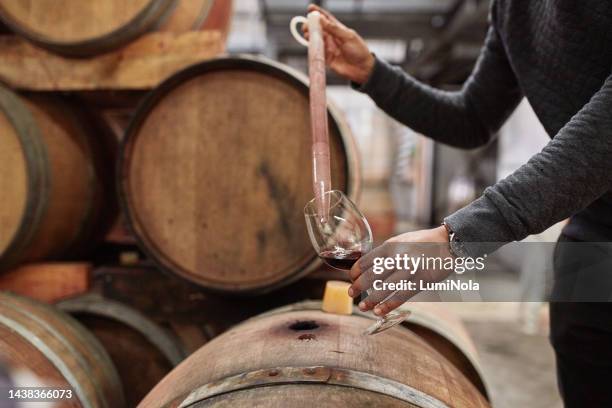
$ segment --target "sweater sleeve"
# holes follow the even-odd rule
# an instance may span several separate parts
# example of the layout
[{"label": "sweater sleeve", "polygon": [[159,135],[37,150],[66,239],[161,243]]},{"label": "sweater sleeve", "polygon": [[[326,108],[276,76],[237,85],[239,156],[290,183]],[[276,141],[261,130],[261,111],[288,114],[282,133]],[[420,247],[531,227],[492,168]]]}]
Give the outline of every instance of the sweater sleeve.
[{"label": "sweater sleeve", "polygon": [[580,211],[612,188],[612,75],[610,75],[600,89],[582,109],[566,124],[543,150],[507,178],[488,188],[479,199],[445,219],[463,242],[482,244],[468,245],[472,254],[489,252],[510,241],[522,239],[530,234],[538,233],[550,226]]},{"label": "sweater sleeve", "polygon": [[392,117],[416,131],[442,143],[461,148],[473,148],[486,144],[501,126],[518,104],[521,98],[521,93],[514,74],[508,61],[503,45],[495,28],[491,26],[488,31],[484,45],[473,72],[459,91],[444,91],[433,88],[414,79],[399,68],[377,58],[372,72],[368,80],[361,86],[353,84],[355,88],[369,95],[379,107]]}]

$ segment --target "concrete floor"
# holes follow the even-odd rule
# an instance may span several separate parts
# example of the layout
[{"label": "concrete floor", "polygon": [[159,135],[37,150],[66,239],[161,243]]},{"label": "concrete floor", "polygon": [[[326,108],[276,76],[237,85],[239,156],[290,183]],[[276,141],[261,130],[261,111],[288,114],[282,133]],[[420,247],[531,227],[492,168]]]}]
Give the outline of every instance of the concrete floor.
[{"label": "concrete floor", "polygon": [[476,345],[490,391],[494,408],[562,408],[562,403],[559,396],[556,384],[554,355],[548,340],[548,320],[547,309],[545,305],[540,308],[535,323],[531,328],[536,334],[526,334],[524,325],[519,323],[523,308],[517,303],[473,303],[471,304],[454,304],[453,308],[462,318]]}]

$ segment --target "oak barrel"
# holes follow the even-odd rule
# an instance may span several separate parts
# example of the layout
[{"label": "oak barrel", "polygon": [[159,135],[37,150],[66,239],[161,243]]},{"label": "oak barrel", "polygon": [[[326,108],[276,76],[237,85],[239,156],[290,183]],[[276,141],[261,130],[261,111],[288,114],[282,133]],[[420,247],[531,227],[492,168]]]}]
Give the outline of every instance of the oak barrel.
[{"label": "oak barrel", "polygon": [[[233,292],[264,292],[297,279],[311,269],[317,258],[308,237],[303,216],[303,207],[312,197],[309,108],[307,80],[303,75],[287,67],[264,58],[243,56],[217,59],[194,65],[174,75],[149,94],[136,112],[123,140],[119,179],[122,203],[133,231],[145,252],[163,268],[210,289]],[[336,109],[330,105],[329,114],[333,185],[355,199],[358,191],[358,168],[354,143],[349,130]]]},{"label": "oak barrel", "polygon": [[449,407],[458,408],[489,407],[488,402],[467,378],[442,355],[409,329],[399,326],[373,336],[367,336],[362,333],[373,322],[372,317],[356,314],[350,316],[329,314],[318,310],[302,310],[298,305],[292,310],[279,310],[252,318],[209,342],[186,360],[158,384],[140,404],[138,408],[201,407],[246,407],[262,405],[268,407],[412,407],[431,408]]},{"label": "oak barrel", "polygon": [[165,31],[178,33],[182,33],[189,30],[197,30],[205,28],[204,23],[208,24],[213,10],[218,7],[218,4],[222,4],[227,3],[231,5],[232,0],[177,0],[177,4],[172,12],[168,17],[156,30]]},{"label": "oak barrel", "polygon": [[[36,44],[49,50],[69,56],[83,57],[106,52],[122,46],[148,31],[153,30],[167,31],[179,33],[202,28],[206,23],[208,15],[214,10],[231,8],[231,0],[102,0],[104,1],[82,0],[0,0],[0,19],[14,31]],[[218,18],[213,16],[210,24],[214,25]],[[220,13],[215,10],[215,16]],[[217,28],[223,33],[223,28]]]},{"label": "oak barrel", "polygon": [[87,330],[69,316],[59,310],[23,297],[0,292],[0,360],[11,370],[30,371],[36,378],[38,383],[43,383],[47,386],[62,389],[71,389],[75,398],[58,403],[57,407],[110,408],[120,408],[125,406],[122,388],[116,371],[103,347]]},{"label": "oak barrel", "polygon": [[233,0],[215,0],[211,7],[208,15],[202,27],[203,30],[216,30],[220,32],[225,43],[227,40],[231,27],[233,12]]},{"label": "oak barrel", "polygon": [[90,121],[72,106],[57,98],[45,96],[29,96],[25,99],[0,86],[0,183],[3,198],[0,202],[0,272],[21,262],[56,258],[69,254],[76,254],[94,242],[96,237],[102,235],[113,212],[112,184],[114,172],[110,160],[112,153],[102,142],[102,134],[93,129]]},{"label": "oak barrel", "polygon": [[94,335],[105,348],[116,368],[122,383],[125,394],[127,406],[134,407],[168,372],[185,358],[186,354],[178,340],[173,335],[162,328],[138,311],[122,303],[91,294],[65,300],[57,304],[60,309],[74,317]]},{"label": "oak barrel", "polygon": [[[475,345],[460,319],[443,303],[429,302],[406,302],[399,309],[407,310],[411,312],[410,317],[401,324],[420,337],[429,345],[442,355],[452,364],[488,399],[489,395],[488,389],[478,357]],[[321,301],[307,300],[271,310],[259,316],[265,316],[283,313],[296,310],[321,310]],[[370,313],[361,312],[358,308],[354,307],[353,313],[371,319],[377,318]]]}]

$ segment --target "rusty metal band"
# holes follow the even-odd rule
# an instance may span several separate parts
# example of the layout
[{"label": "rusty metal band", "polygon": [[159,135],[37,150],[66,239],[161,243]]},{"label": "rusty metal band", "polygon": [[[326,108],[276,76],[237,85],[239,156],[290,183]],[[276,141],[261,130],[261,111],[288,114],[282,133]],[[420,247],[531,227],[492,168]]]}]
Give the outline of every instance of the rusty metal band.
[{"label": "rusty metal band", "polygon": [[195,404],[220,395],[254,388],[294,384],[322,384],[347,387],[382,394],[406,402],[421,408],[450,408],[445,403],[410,386],[399,382],[367,373],[348,369],[322,366],[312,366],[308,367],[279,367],[256,370],[228,377],[218,381],[206,384],[192,391],[178,408],[190,408]]}]

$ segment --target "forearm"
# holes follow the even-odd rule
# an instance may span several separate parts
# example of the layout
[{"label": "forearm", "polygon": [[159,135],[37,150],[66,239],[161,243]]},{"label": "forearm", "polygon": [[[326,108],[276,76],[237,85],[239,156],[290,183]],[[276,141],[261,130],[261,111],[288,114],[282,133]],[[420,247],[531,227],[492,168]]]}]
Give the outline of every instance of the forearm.
[{"label": "forearm", "polygon": [[490,27],[481,52],[473,72],[459,91],[452,92],[435,89],[418,81],[402,71],[400,67],[394,67],[383,61],[377,59],[370,77],[359,89],[367,94],[387,113],[402,123],[423,134],[443,143],[462,148],[472,148],[486,144],[502,125],[521,99],[522,95],[498,34],[494,28]]},{"label": "forearm", "polygon": [[368,81],[357,89],[368,94],[379,107],[392,117],[412,129],[442,143],[461,148],[469,148],[476,147],[486,144],[490,139],[492,131],[480,120],[478,115],[465,92],[461,91],[452,92],[439,90],[421,83],[405,73],[399,67],[395,67],[377,58],[373,71]]},{"label": "forearm", "polygon": [[530,234],[539,233],[555,223],[580,211],[612,188],[612,93],[612,76],[587,104],[583,107],[543,150],[510,176],[486,190],[480,199],[449,217],[447,221],[465,242],[508,242],[521,239]]}]

